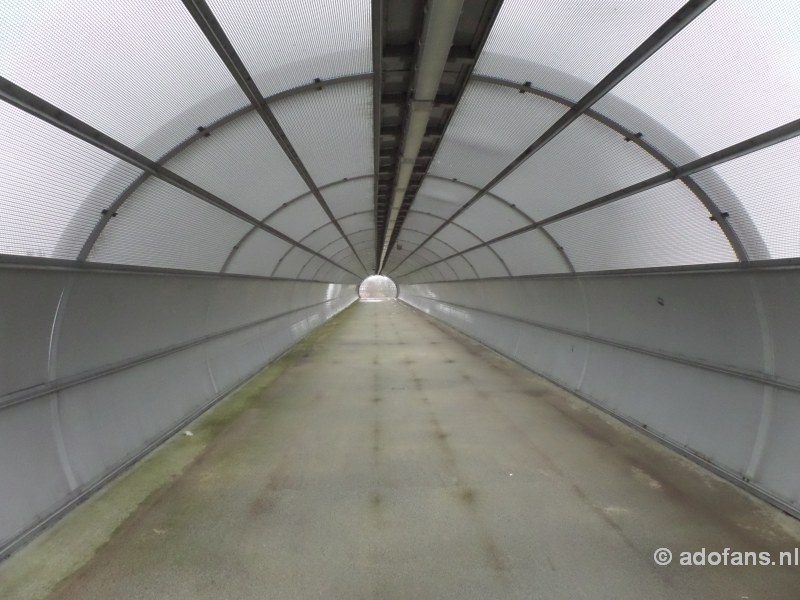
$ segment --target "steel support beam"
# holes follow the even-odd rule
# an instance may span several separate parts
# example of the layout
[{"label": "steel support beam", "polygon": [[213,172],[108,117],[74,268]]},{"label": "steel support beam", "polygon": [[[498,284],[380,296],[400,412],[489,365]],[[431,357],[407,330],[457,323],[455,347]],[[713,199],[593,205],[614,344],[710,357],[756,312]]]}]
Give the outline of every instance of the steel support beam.
[{"label": "steel support beam", "polygon": [[219,56],[279,144],[303,180],[312,192],[323,210],[350,247],[366,274],[370,272],[363,263],[336,219],[313,179],[283,130],[274,114],[264,100],[256,84],[205,0],[183,0],[184,5]]},{"label": "steel support beam", "polygon": [[405,260],[429,241],[453,220],[460,215],[554,138],[576,120],[620,82],[676,35],[712,4],[716,0],[690,0],[673,15],[587,93],[546,131],[450,217],[439,229],[435,231],[410,254],[406,256]]},{"label": "steel support beam", "polygon": [[[517,236],[533,230],[583,213],[651,189],[670,182],[682,179],[699,172],[793,138],[800,135],[800,119],[798,119],[680,166],[675,167],[663,173],[561,212],[532,224],[511,231],[475,246],[463,250],[456,255],[443,259],[448,260],[455,256]],[[403,274],[407,276],[419,269]]]},{"label": "steel support beam", "polygon": [[[263,223],[252,216],[201,187],[180,176],[138,152],[26,90],[3,77],[0,77],[0,98],[8,103],[49,124],[54,126],[163,181],[233,216],[258,227],[292,245],[314,254],[313,250],[304,246],[285,234]],[[347,269],[343,269],[357,277],[360,276]]]}]

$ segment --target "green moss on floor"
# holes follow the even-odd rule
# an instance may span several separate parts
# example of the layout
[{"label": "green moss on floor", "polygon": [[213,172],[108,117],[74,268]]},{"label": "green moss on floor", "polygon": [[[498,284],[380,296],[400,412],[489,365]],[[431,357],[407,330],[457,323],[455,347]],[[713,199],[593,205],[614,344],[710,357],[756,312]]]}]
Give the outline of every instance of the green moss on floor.
[{"label": "green moss on floor", "polygon": [[185,428],[193,435],[181,432],[173,436],[133,467],[104,487],[85,502],[79,505],[43,533],[0,564],[0,598],[7,600],[40,600],[47,597],[61,581],[85,565],[127,520],[158,491],[176,479],[205,452],[211,442],[246,411],[262,400],[267,389],[295,363],[306,356],[333,330],[352,316],[352,305],[301,340],[286,353],[231,393]]}]

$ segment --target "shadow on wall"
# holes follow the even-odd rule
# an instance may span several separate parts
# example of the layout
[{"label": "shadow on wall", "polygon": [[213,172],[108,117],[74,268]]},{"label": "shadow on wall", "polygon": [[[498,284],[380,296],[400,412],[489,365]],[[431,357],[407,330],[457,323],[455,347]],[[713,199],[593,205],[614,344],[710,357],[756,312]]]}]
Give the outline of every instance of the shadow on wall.
[{"label": "shadow on wall", "polygon": [[372,275],[364,280],[359,287],[359,299],[367,301],[377,301],[397,298],[398,294],[397,286],[390,278],[380,275]]}]

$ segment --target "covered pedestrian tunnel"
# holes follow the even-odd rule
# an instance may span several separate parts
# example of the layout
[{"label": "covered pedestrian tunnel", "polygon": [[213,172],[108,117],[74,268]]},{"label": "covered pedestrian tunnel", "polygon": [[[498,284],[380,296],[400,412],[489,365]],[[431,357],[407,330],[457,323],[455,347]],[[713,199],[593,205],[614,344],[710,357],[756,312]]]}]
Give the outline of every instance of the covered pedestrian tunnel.
[{"label": "covered pedestrian tunnel", "polygon": [[[800,295],[800,4],[789,0],[552,1],[548,0],[364,0],[261,2],[215,0],[109,1],[15,0],[0,8],[0,550],[10,556],[269,364],[334,322],[373,323],[370,333],[341,333],[341,370],[351,349],[392,335],[396,352],[364,359],[389,392],[414,394],[439,376],[411,368],[427,357],[452,376],[475,354],[429,355],[442,341],[420,323],[478,351],[477,342],[535,373],[569,402],[615,418],[650,439],[778,511],[800,516],[800,339],[797,312]],[[515,572],[501,540],[483,541],[498,573]],[[431,348],[404,355],[399,347],[425,339]],[[377,294],[400,302],[357,304]],[[528,423],[522,412],[508,422]]]}]

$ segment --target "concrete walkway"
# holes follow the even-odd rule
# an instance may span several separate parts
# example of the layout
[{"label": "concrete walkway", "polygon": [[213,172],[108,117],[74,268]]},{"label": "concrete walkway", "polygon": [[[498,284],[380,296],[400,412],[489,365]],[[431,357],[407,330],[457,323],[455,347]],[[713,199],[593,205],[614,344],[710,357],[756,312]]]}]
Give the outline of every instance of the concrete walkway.
[{"label": "concrete walkway", "polygon": [[800,568],[782,566],[655,566],[652,553],[661,546],[679,552],[734,550],[777,553],[800,546],[797,523],[605,416],[538,377],[397,302],[355,304],[328,333],[302,353],[248,408],[223,428],[179,477],[150,496],[81,569],[59,583],[50,597],[61,600],[192,599],[507,599],[797,599],[800,595]]}]

